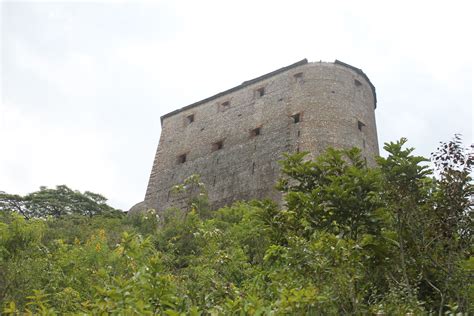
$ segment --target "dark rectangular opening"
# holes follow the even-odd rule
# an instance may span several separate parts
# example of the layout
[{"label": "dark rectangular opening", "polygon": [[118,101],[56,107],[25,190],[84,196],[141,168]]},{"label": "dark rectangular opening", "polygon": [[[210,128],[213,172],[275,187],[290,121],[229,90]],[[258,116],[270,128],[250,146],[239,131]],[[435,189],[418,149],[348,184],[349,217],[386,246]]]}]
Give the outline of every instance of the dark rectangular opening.
[{"label": "dark rectangular opening", "polygon": [[214,143],[213,142],[212,149],[214,151],[215,151],[223,149],[223,142],[222,140]]},{"label": "dark rectangular opening", "polygon": [[222,102],[220,105],[220,111],[224,111],[228,109],[230,106],[230,101],[224,101],[226,102]]},{"label": "dark rectangular opening", "polygon": [[258,89],[257,88],[256,93],[257,97],[261,97],[265,95],[265,88],[263,87]]},{"label": "dark rectangular opening", "polygon": [[300,122],[301,121],[301,117],[300,113],[297,113],[291,116],[293,120],[293,121],[295,124]]},{"label": "dark rectangular opening", "polygon": [[361,131],[363,131],[363,129],[365,126],[365,124],[363,122],[359,121],[358,122],[358,129]]},{"label": "dark rectangular opening", "polygon": [[188,115],[186,118],[188,124],[193,123],[195,121],[195,117],[194,114],[190,114],[192,115]]},{"label": "dark rectangular opening", "polygon": [[256,128],[252,130],[251,129],[250,135],[251,137],[255,137],[260,135],[261,133],[261,127],[258,127]]},{"label": "dark rectangular opening", "polygon": [[178,156],[178,163],[181,164],[185,163],[187,158],[187,155],[185,154],[181,154],[183,155]]},{"label": "dark rectangular opening", "polygon": [[361,86],[362,84],[359,80],[355,79],[354,82],[355,85],[357,86]]}]

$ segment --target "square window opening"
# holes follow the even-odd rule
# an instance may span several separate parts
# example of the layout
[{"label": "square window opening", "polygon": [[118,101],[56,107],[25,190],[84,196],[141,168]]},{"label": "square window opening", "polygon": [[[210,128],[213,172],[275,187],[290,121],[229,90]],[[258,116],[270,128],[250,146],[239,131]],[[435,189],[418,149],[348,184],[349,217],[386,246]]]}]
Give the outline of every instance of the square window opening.
[{"label": "square window opening", "polygon": [[355,86],[361,86],[362,84],[359,80],[355,79],[354,82]]},{"label": "square window opening", "polygon": [[256,93],[257,97],[263,97],[265,94],[265,88],[263,87],[258,89],[257,88]]},{"label": "square window opening", "polygon": [[250,135],[251,137],[255,137],[260,135],[261,133],[261,127],[258,127],[256,128],[252,130],[251,129]]},{"label": "square window opening", "polygon": [[222,102],[220,105],[220,110],[223,111],[227,110],[230,106],[230,101],[224,101],[226,102]]},{"label": "square window opening", "polygon": [[213,143],[212,147],[213,151],[215,151],[223,149],[224,144],[222,140],[214,143]]},{"label": "square window opening", "polygon": [[363,122],[359,121],[358,122],[358,127],[359,131],[363,131],[363,129],[365,126],[365,124]]},{"label": "square window opening", "polygon": [[301,121],[301,117],[300,113],[297,113],[291,116],[291,119],[292,117],[294,123],[296,124],[300,122]]},{"label": "square window opening", "polygon": [[186,119],[187,123],[190,124],[194,122],[195,120],[195,115],[193,114],[189,115],[186,117]]},{"label": "square window opening", "polygon": [[179,164],[183,164],[185,163],[187,159],[187,155],[185,154],[181,154],[183,155],[178,156],[178,162]]}]

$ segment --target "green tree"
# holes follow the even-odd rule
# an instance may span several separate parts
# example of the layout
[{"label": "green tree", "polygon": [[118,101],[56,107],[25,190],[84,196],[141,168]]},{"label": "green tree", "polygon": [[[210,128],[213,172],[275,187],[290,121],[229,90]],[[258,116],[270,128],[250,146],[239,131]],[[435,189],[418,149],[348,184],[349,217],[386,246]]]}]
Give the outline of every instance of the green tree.
[{"label": "green tree", "polygon": [[289,156],[281,162],[283,177],[278,184],[278,188],[284,193],[288,212],[284,214],[291,230],[296,232],[308,238],[314,231],[323,230],[347,238],[358,240],[364,233],[373,234],[379,234],[383,217],[382,202],[379,195],[380,189],[380,178],[377,169],[369,169],[359,150],[355,148],[350,150],[341,150],[329,149],[313,161],[305,159],[306,153],[301,153]]},{"label": "green tree", "polygon": [[120,212],[106,204],[107,199],[99,194],[87,191],[83,193],[71,189],[64,185],[60,185],[53,189],[41,186],[39,191],[33,192],[24,196],[2,193],[0,195],[0,211],[7,211],[18,212],[27,219],[35,217],[44,217],[48,216],[59,217],[67,215],[76,214],[85,215],[91,217],[98,214],[108,214]]},{"label": "green tree", "polygon": [[425,302],[428,310],[437,310],[441,316],[447,309],[447,304],[458,307],[458,311],[466,312],[472,309],[468,302],[472,296],[472,285],[465,289],[464,284],[470,284],[469,272],[464,268],[471,261],[472,245],[472,226],[473,186],[470,174],[473,163],[473,153],[461,147],[461,140],[457,135],[454,140],[442,144],[433,155],[433,159],[438,177],[433,177],[433,171],[426,163],[427,159],[412,154],[414,148],[403,148],[405,139],[395,143],[386,144],[384,148],[389,152],[389,157],[377,159],[384,179],[382,193],[392,219],[392,227],[396,234],[393,244],[397,249],[399,259],[393,261],[395,269],[387,271],[396,287],[405,293],[414,306],[419,302]]},{"label": "green tree", "polygon": [[384,148],[389,154],[387,158],[379,157],[377,162],[380,167],[383,179],[383,197],[387,204],[387,208],[392,219],[393,228],[396,232],[397,239],[394,242],[398,249],[399,257],[395,262],[401,272],[401,278],[402,286],[406,287],[408,293],[413,293],[415,285],[413,283],[417,282],[416,268],[412,274],[409,273],[409,266],[416,266],[416,262],[413,257],[415,253],[409,253],[409,243],[413,244],[414,240],[420,237],[416,230],[419,226],[416,224],[423,220],[424,208],[430,207],[430,191],[432,188],[432,180],[430,176],[432,172],[427,165],[420,165],[428,161],[426,158],[412,155],[414,148],[405,148],[403,147],[407,140],[403,138],[399,141],[385,144]]}]

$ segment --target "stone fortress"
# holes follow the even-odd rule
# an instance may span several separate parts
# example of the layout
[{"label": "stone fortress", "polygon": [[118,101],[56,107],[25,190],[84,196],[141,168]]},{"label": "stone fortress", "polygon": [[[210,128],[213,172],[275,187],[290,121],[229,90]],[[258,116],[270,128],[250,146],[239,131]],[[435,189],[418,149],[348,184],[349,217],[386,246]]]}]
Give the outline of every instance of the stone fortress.
[{"label": "stone fortress", "polygon": [[278,201],[282,196],[273,188],[279,177],[279,161],[285,152],[309,151],[311,156],[317,155],[329,147],[341,148],[360,147],[370,165],[378,153],[378,144],[375,118],[376,98],[375,88],[362,70],[337,60],[333,63],[319,62],[309,62],[305,59],[246,82],[240,85],[169,113],[161,117],[162,130],[144,201],[134,206],[131,211],[151,208],[160,210],[179,205],[179,201],[172,192],[173,187],[194,174],[199,174],[208,192],[211,208],[217,208],[239,200],[270,198]]}]

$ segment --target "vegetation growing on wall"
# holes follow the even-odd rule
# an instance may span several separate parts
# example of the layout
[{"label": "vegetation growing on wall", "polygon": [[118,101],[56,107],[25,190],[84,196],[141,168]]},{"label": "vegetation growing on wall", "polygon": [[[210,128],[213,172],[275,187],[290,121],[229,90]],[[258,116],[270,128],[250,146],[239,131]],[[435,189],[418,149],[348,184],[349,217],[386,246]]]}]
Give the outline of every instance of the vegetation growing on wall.
[{"label": "vegetation growing on wall", "polygon": [[[304,152],[289,156],[281,163],[283,176],[277,186],[285,194],[286,208],[280,208],[270,201],[241,202],[214,212],[208,211],[204,192],[191,202],[187,212],[168,210],[158,214],[152,210],[140,215],[126,216],[113,211],[98,195],[75,192],[65,187],[41,190],[25,197],[2,194],[0,198],[0,297],[2,312],[7,315],[27,312],[49,315],[71,313],[144,315],[151,314],[179,315],[236,314],[264,315],[269,314],[313,314],[317,315],[386,313],[386,315],[431,312],[474,313],[472,279],[474,271],[472,218],[474,189],[471,173],[474,162],[473,151],[462,148],[459,137],[441,145],[433,155],[434,171],[424,158],[413,155],[413,150],[405,146],[406,140],[386,144],[387,158],[378,158],[378,168],[369,169],[358,150],[330,150],[313,161],[305,160]],[[175,191],[183,192],[192,184],[199,186],[199,179],[195,177]]]}]

